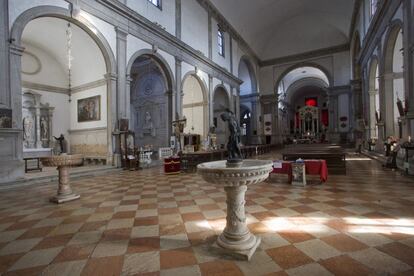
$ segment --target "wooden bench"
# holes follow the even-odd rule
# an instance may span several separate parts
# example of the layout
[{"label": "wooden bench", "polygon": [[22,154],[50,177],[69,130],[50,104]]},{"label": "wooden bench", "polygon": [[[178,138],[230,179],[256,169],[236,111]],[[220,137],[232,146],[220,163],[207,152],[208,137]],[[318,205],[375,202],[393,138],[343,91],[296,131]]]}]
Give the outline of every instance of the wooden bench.
[{"label": "wooden bench", "polygon": [[107,159],[107,157],[105,156],[90,156],[86,155],[85,157],[84,155],[84,163],[88,164],[92,164],[99,165],[99,164],[106,165]]},{"label": "wooden bench", "polygon": [[[197,165],[202,163],[207,162],[222,160],[226,160],[228,156],[227,150],[223,149],[219,150],[210,151],[202,152],[204,151],[196,152],[189,152],[181,153],[180,158],[181,156],[181,163],[183,171],[191,172],[195,172]],[[267,153],[271,151],[272,147],[269,145],[255,145],[251,146],[245,146],[241,147],[242,155],[246,158],[248,158]]]},{"label": "wooden bench", "polygon": [[311,152],[285,152],[282,154],[283,160],[288,161],[294,161],[300,158],[303,159],[321,159],[326,160],[328,170],[330,174],[337,174],[342,175],[346,174],[346,166],[345,153],[341,151],[321,152],[313,151]]}]

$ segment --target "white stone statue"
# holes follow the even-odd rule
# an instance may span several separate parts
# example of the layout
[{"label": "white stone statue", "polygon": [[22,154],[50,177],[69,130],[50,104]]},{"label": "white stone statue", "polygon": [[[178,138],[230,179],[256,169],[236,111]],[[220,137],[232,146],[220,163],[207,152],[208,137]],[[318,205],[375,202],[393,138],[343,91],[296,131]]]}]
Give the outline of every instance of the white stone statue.
[{"label": "white stone statue", "polygon": [[29,143],[32,139],[33,133],[33,120],[28,116],[27,116],[23,118],[23,140],[25,141],[25,145],[29,147]]},{"label": "white stone statue", "polygon": [[146,111],[145,113],[144,122],[142,129],[143,129],[143,133],[142,133],[141,137],[146,134],[150,134],[151,136],[155,137],[155,129],[152,121],[152,117],[150,113],[151,112]]},{"label": "white stone statue", "polygon": [[42,139],[48,139],[48,124],[47,119],[43,116],[42,118],[41,116],[40,122],[41,138]]}]

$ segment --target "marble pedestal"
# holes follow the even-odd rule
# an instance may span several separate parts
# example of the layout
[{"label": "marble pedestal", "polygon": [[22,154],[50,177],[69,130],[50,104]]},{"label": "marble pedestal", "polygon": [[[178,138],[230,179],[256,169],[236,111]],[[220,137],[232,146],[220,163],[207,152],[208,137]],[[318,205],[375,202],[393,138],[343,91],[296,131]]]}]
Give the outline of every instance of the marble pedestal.
[{"label": "marble pedestal", "polygon": [[226,225],[225,229],[219,236],[213,247],[221,253],[231,256],[237,259],[246,260],[250,260],[262,240],[250,233],[246,223],[245,206],[245,195],[248,185],[255,184],[263,181],[268,178],[269,174],[272,170],[273,161],[251,160],[244,160],[240,167],[226,167],[226,161],[209,162],[201,164],[197,166],[198,172],[207,182],[223,187],[226,193],[227,210]]},{"label": "marble pedestal", "polygon": [[78,199],[80,198],[80,195],[74,193],[71,187],[70,182],[69,170],[71,166],[78,165],[82,164],[83,160],[83,156],[79,154],[75,155],[69,155],[63,154],[63,155],[47,157],[41,159],[44,166],[54,167],[56,166],[59,173],[59,181],[57,195],[53,196],[50,201],[58,204]]}]

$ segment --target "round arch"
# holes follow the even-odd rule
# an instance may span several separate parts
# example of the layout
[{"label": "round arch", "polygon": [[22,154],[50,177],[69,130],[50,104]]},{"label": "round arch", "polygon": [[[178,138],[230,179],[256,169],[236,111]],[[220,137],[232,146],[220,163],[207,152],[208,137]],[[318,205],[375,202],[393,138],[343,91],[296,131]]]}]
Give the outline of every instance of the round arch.
[{"label": "round arch", "polygon": [[399,32],[403,29],[403,23],[401,20],[397,19],[397,20],[392,21],[390,25],[384,41],[385,41],[384,45],[383,56],[383,70],[385,74],[394,72],[393,71],[393,57],[395,45]]},{"label": "round arch", "polygon": [[[14,96],[14,107],[13,114],[16,127],[22,129],[22,106],[21,102],[22,98],[22,86],[20,72],[21,72],[21,56],[18,52],[23,50],[22,43],[22,38],[23,32],[29,22],[37,18],[46,17],[63,19],[75,25],[87,33],[96,44],[100,50],[104,60],[107,74],[105,76],[107,83],[107,163],[114,164],[113,154],[115,150],[112,145],[112,132],[116,124],[118,118],[116,96],[116,59],[108,42],[101,32],[91,23],[86,18],[81,16],[73,17],[68,9],[49,5],[45,5],[28,9],[18,16],[13,23],[10,34],[10,39],[12,43],[10,47],[17,49],[17,54],[12,54],[10,62],[10,71],[19,73],[12,73],[10,77],[11,87],[11,92]],[[23,145],[18,145],[18,151],[22,153]]]},{"label": "round arch", "polygon": [[[128,61],[126,74],[127,80],[127,91],[128,115],[130,119],[131,127],[135,132],[141,134],[135,136],[135,143],[140,146],[147,144],[151,144],[156,148],[167,147],[170,142],[170,138],[172,131],[171,127],[174,116],[174,101],[173,97],[175,89],[174,86],[174,76],[166,60],[159,54],[150,49],[141,49],[133,54]],[[144,61],[147,67],[152,69],[149,73],[140,66],[134,71],[134,64],[139,64]],[[149,83],[151,92],[147,95],[145,90]]]},{"label": "round arch", "polygon": [[224,146],[226,142],[228,135],[228,129],[225,123],[220,119],[220,115],[227,109],[231,110],[231,99],[227,90],[223,85],[219,84],[214,88],[213,95],[213,103],[212,101],[213,109],[213,121],[215,128],[215,132],[217,136],[217,144]]},{"label": "round arch", "polygon": [[[231,96],[229,92],[224,85],[220,84],[216,85],[216,86],[213,91],[213,100],[214,100],[216,93],[217,91],[218,93],[218,90],[222,89],[226,94],[229,105],[230,105],[231,101]],[[229,107],[230,109],[230,106]]]},{"label": "round arch", "polygon": [[175,90],[174,87],[175,80],[174,79],[174,75],[168,63],[160,54],[155,52],[151,49],[141,49],[133,54],[129,60],[127,66],[127,77],[130,77],[130,73],[133,65],[136,59],[140,57],[145,55],[149,56],[155,60],[162,70],[160,71],[164,73],[164,76],[167,81],[169,90],[173,92]]},{"label": "round arch", "polygon": [[369,138],[373,138],[378,139],[378,129],[377,120],[380,120],[380,116],[381,112],[380,113],[381,106],[380,101],[379,86],[380,84],[378,79],[379,73],[379,60],[376,55],[371,58],[368,69],[368,80],[369,114],[369,120],[368,118],[369,126]]},{"label": "round arch", "polygon": [[247,68],[248,74],[249,72],[249,76],[251,83],[251,91],[249,91],[253,93],[257,92],[257,82],[256,73],[253,66],[254,63],[252,62],[250,57],[246,55],[243,55],[240,59],[238,67],[238,76],[240,79],[240,68],[241,64],[244,64]]},{"label": "round arch", "polygon": [[[383,64],[382,72],[384,76],[381,80],[380,85],[382,85],[380,97],[382,105],[381,106],[381,116],[384,120],[385,126],[385,137],[391,136],[402,137],[402,126],[399,121],[400,114],[399,113],[396,105],[398,96],[406,97],[404,94],[399,96],[397,92],[404,92],[404,81],[393,73],[401,73],[399,72],[394,72],[395,52],[399,50],[395,48],[397,43],[398,38],[402,30],[403,24],[401,20],[397,19],[392,21],[388,29],[385,39],[382,56]],[[403,57],[401,61],[403,64]],[[391,104],[384,104],[386,103],[393,103]]]},{"label": "round arch", "polygon": [[196,71],[192,70],[193,71],[189,71],[183,76],[182,81],[182,85],[186,81],[189,76],[192,76],[196,78],[202,89],[203,93],[203,98],[205,103],[207,104],[208,102],[208,94],[207,85],[205,82],[202,78],[198,76]]},{"label": "round arch", "polygon": [[88,34],[93,39],[100,49],[105,60],[107,72],[114,74],[116,73],[116,63],[114,55],[110,46],[106,39],[100,31],[84,17],[78,16],[75,18],[71,16],[71,12],[69,10],[55,6],[39,6],[26,10],[16,18],[11,29],[11,39],[15,45],[21,47],[21,40],[23,32],[27,24],[34,19],[41,17],[54,17],[66,20],[76,25]]},{"label": "round arch", "polygon": [[[209,102],[207,86],[203,79],[202,78],[198,76],[196,71],[192,70],[193,71],[189,71],[183,76],[182,83],[181,88],[182,86],[182,91],[184,94],[184,96],[180,98],[183,102],[185,95],[184,86],[190,77],[195,79],[201,90],[202,94],[203,101],[199,103],[196,103],[196,107],[193,103],[188,106],[185,106],[182,101],[182,104],[181,102],[182,110],[181,109],[183,115],[185,113],[185,109],[192,108],[202,107],[202,117],[203,117],[202,121],[203,125],[202,129],[202,133],[199,134],[203,136],[202,138],[206,137],[208,133],[210,125],[209,122],[209,110],[208,105],[209,107]],[[187,120],[188,122],[188,117]]]},{"label": "round arch", "polygon": [[277,95],[278,91],[278,88],[280,84],[284,77],[292,71],[299,68],[304,67],[313,67],[320,70],[325,74],[329,81],[329,87],[333,85],[333,78],[331,73],[323,66],[317,63],[311,62],[300,62],[289,67],[285,70],[283,72],[276,81],[274,87],[274,91]]},{"label": "round arch", "polygon": [[368,78],[369,82],[368,83],[369,87],[369,91],[373,91],[375,88],[376,74],[379,74],[375,71],[379,70],[379,60],[377,56],[375,54],[373,57],[372,55],[370,62],[369,61],[368,74]]},{"label": "round arch", "polygon": [[329,86],[324,80],[317,78],[310,77],[310,78],[299,79],[290,85],[286,92],[286,102],[291,102],[292,99],[297,91],[303,87],[308,86],[312,86],[319,87],[323,90],[328,94],[328,90],[323,89],[328,87]]}]

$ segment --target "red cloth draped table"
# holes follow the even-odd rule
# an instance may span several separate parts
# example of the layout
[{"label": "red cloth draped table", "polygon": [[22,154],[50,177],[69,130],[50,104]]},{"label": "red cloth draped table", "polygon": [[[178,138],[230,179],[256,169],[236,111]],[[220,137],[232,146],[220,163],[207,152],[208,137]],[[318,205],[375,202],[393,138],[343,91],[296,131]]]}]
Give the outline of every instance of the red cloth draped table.
[{"label": "red cloth draped table", "polygon": [[[273,170],[271,173],[274,174],[287,174],[288,176],[288,182],[291,183],[292,181],[292,169],[291,162],[286,161],[282,161],[276,160],[278,161],[274,161]],[[281,168],[275,167],[275,163],[279,163],[279,166],[281,163]]]},{"label": "red cloth draped table", "polygon": [[181,169],[180,158],[178,157],[172,157],[168,158],[165,158],[164,161],[164,170],[165,174],[176,174],[180,173]]},{"label": "red cloth draped table", "polygon": [[306,174],[313,175],[319,175],[320,177],[321,182],[326,182],[328,178],[328,172],[327,165],[325,160],[304,160],[305,162]]},{"label": "red cloth draped table", "polygon": [[[307,175],[319,175],[320,177],[321,182],[326,182],[328,178],[328,172],[327,165],[325,160],[304,160],[305,164],[306,172]],[[287,174],[289,183],[291,183],[292,179],[292,169],[291,162],[283,161],[274,161],[274,163],[281,163],[281,168],[275,168],[274,166],[272,173],[277,174]]]}]

